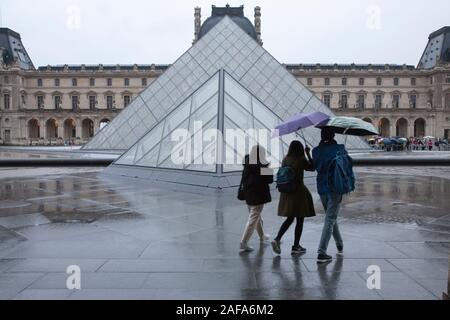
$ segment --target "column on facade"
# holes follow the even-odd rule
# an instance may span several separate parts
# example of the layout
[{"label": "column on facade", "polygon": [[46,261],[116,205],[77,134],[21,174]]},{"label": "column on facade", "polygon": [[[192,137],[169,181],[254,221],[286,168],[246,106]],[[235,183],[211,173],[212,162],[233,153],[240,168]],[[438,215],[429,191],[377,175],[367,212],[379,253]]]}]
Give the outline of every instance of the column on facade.
[{"label": "column on facade", "polygon": [[396,136],[397,134],[397,123],[395,118],[388,118],[390,122],[390,136]]},{"label": "column on facade", "polygon": [[79,119],[76,124],[76,138],[82,138],[82,123]]},{"label": "column on facade", "polygon": [[410,117],[408,120],[408,123],[409,137],[414,137],[415,135],[415,118]]},{"label": "column on facade", "polygon": [[64,125],[62,121],[60,121],[62,120],[58,121],[58,129],[57,127],[58,133],[58,138],[59,138],[63,139],[64,137]]},{"label": "column on facade", "polygon": [[46,128],[44,120],[39,120],[39,137],[42,139],[48,138],[46,136]]}]

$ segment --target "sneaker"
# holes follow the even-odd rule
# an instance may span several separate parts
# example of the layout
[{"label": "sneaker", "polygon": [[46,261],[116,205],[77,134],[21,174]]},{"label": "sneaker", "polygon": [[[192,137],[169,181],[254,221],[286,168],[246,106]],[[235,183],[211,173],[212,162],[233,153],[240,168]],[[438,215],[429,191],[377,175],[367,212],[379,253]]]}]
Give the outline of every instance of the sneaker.
[{"label": "sneaker", "polygon": [[338,250],[337,255],[339,256],[343,256],[344,254],[344,249],[342,247],[338,247],[337,250]]},{"label": "sneaker", "polygon": [[280,242],[276,240],[275,240],[271,242],[272,248],[275,253],[279,255],[281,254],[281,251]]},{"label": "sneaker", "polygon": [[308,251],[306,249],[300,246],[293,246],[292,249],[292,255],[299,255],[304,254]]},{"label": "sneaker", "polygon": [[317,263],[327,263],[332,261],[333,260],[332,257],[325,254],[319,254],[317,259]]},{"label": "sneaker", "polygon": [[260,242],[266,242],[270,240],[270,235],[265,234],[263,238],[260,238]]},{"label": "sneaker", "polygon": [[248,244],[241,243],[240,248],[240,252],[242,253],[247,252],[251,252],[255,250],[252,247],[248,246]]}]

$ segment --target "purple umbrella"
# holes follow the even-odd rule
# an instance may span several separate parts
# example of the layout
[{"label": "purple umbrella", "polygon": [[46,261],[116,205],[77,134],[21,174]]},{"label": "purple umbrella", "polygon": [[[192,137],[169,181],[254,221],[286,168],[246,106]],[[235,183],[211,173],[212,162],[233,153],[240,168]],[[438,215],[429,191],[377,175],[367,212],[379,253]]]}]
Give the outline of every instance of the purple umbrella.
[{"label": "purple umbrella", "polygon": [[301,129],[307,128],[308,127],[315,126],[321,123],[330,119],[330,116],[325,114],[321,112],[314,112],[310,113],[301,113],[297,114],[275,128],[274,137],[281,136],[296,132]]}]

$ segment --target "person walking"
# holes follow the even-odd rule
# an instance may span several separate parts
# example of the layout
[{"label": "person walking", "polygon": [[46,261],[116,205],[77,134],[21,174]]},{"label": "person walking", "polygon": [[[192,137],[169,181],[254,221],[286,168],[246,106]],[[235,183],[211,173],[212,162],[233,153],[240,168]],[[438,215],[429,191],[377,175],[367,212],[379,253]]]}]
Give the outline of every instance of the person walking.
[{"label": "person walking", "polygon": [[433,142],[430,138],[428,141],[428,147],[429,151],[432,151],[433,147]]},{"label": "person walking", "polygon": [[300,245],[300,241],[302,235],[305,217],[315,217],[315,212],[312,195],[304,184],[304,171],[314,171],[314,167],[311,155],[311,150],[307,147],[305,151],[303,144],[299,141],[293,141],[290,146],[288,153],[282,163],[282,168],[292,170],[293,186],[291,192],[281,192],[278,210],[278,216],[287,218],[280,228],[277,237],[271,242],[273,250],[277,255],[281,254],[281,248],[280,243],[282,238],[296,219],[295,237],[294,244],[292,248],[292,255],[305,254],[307,250]]},{"label": "person walking", "polygon": [[343,255],[344,251],[344,245],[337,220],[344,194],[354,191],[355,187],[355,182],[353,170],[352,160],[345,149],[345,145],[340,145],[334,140],[335,134],[330,128],[323,128],[321,134],[321,141],[318,147],[313,150],[313,161],[318,174],[317,177],[317,187],[325,212],[325,221],[319,246],[317,262],[324,263],[332,261],[332,257],[327,254],[328,245],[332,235],[337,245],[338,255]]},{"label": "person walking", "polygon": [[249,155],[245,155],[244,167],[238,198],[245,201],[248,206],[249,214],[249,218],[243,234],[240,246],[240,252],[250,252],[254,250],[248,243],[256,229],[261,241],[267,241],[270,237],[264,233],[263,226],[263,220],[261,216],[264,206],[272,201],[269,185],[273,183],[273,171],[269,168],[269,164],[266,158],[266,150],[261,146],[258,145],[253,147]]}]

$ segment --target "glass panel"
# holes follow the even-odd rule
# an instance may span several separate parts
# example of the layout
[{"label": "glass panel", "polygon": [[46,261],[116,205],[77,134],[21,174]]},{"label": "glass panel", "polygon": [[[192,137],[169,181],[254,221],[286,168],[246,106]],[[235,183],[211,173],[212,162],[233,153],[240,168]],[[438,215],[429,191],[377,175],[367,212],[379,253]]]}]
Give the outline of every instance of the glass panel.
[{"label": "glass panel", "polygon": [[217,136],[215,135],[216,131],[211,133],[216,138],[212,139],[211,135],[205,136],[208,132],[209,128],[215,130],[217,127],[217,117],[213,117],[202,129],[203,130],[202,145],[202,153],[198,155],[194,153],[194,143],[195,145],[194,137],[191,137],[191,142],[193,142],[191,150],[191,158],[188,165],[185,168],[189,170],[201,171],[212,172],[216,172],[216,168],[217,160],[216,162],[217,149]]},{"label": "glass panel", "polygon": [[215,76],[201,88],[195,93],[194,98],[194,105],[193,110],[195,110],[202,105],[218,92],[219,89],[218,74]]},{"label": "glass panel", "polygon": [[191,132],[193,129],[193,125],[195,121],[202,121],[204,125],[205,124],[210,121],[211,118],[217,115],[218,111],[218,95],[217,95],[212,98],[205,104],[195,111],[195,113],[191,115],[190,120],[190,124]]},{"label": "glass panel", "polygon": [[226,75],[225,78],[225,89],[226,93],[227,93],[243,107],[249,112],[251,113],[251,97],[249,93],[245,90],[228,75]]},{"label": "glass panel", "polygon": [[157,166],[157,162],[160,146],[159,144],[156,148],[155,148],[143,158],[135,164],[138,166],[155,167]]},{"label": "glass panel", "polygon": [[123,165],[134,165],[136,149],[136,146],[131,149],[116,162],[116,164]]},{"label": "glass panel", "polygon": [[270,111],[269,111],[267,107],[266,107],[257,100],[254,98],[252,99],[253,105],[253,113],[254,117],[260,121],[268,128],[273,129],[279,124],[281,119],[277,118],[277,116]]},{"label": "glass panel", "polygon": [[[177,143],[176,141],[172,141],[171,131],[168,135],[165,135],[165,136],[161,142],[161,147],[160,154],[158,159],[158,163],[159,165],[165,161],[169,158],[173,149],[176,145]],[[189,123],[189,119],[186,119],[183,123],[173,130],[178,129],[183,129],[188,130]]]},{"label": "glass panel", "polygon": [[162,135],[162,129],[164,125],[164,122],[162,122],[141,139],[141,140],[138,144],[136,154],[136,160],[134,161],[139,161],[145,154],[151,150],[160,142]]},{"label": "glass panel", "polygon": [[240,128],[244,129],[253,128],[253,119],[250,113],[248,112],[242,107],[238,104],[228,95],[226,95],[225,98],[225,115],[227,116],[235,122],[238,126]]},{"label": "glass panel", "polygon": [[189,117],[190,112],[191,102],[189,98],[188,100],[175,110],[172,114],[167,117],[165,127],[164,134],[165,136],[177,128],[178,125],[187,118]]}]

